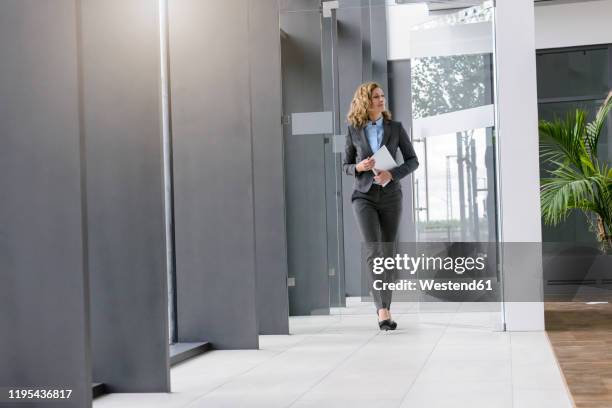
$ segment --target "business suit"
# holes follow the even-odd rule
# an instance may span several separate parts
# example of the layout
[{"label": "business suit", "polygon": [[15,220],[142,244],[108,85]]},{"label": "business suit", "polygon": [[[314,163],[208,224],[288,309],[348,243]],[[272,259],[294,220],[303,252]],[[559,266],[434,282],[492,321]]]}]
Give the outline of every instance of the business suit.
[{"label": "business suit", "polygon": [[393,179],[384,187],[374,183],[374,175],[372,171],[359,172],[356,168],[357,163],[373,155],[374,153],[363,128],[357,128],[349,126],[346,140],[343,167],[345,174],[355,176],[352,198],[353,210],[365,244],[366,258],[369,270],[370,287],[377,310],[390,307],[392,294],[391,290],[374,290],[371,285],[374,279],[379,279],[385,282],[393,282],[393,272],[389,271],[379,275],[372,274],[373,258],[381,256],[393,256],[395,242],[402,210],[402,193],[400,180],[415,170],[418,166],[418,161],[413,147],[405,130],[400,122],[383,119],[383,135],[380,146],[386,146],[392,157],[396,157],[397,149],[401,151],[404,161],[401,165],[389,171]]}]

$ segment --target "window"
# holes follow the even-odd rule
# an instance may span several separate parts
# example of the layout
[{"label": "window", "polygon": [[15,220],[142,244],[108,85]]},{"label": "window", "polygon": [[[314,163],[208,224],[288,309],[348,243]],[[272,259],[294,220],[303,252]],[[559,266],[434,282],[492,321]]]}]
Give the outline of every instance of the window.
[{"label": "window", "polygon": [[[551,120],[555,118],[563,118],[567,113],[581,107],[588,112],[588,120],[593,120],[598,109],[612,87],[612,73],[611,68],[612,46],[608,45],[545,50],[538,50],[536,55],[538,88],[538,103],[539,119]],[[589,231],[583,215],[578,213],[572,213],[564,223],[552,228],[542,224],[543,242],[596,242],[593,234]],[[600,141],[599,153],[600,159],[609,161],[612,157],[611,145],[610,125],[603,129]],[[541,176],[546,168],[544,164],[540,162]]]}]

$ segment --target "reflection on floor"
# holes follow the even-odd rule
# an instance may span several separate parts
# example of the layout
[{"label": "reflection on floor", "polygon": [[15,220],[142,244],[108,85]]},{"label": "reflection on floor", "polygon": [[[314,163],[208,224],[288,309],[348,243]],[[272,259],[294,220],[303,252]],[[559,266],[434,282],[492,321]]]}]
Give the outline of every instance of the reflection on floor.
[{"label": "reflection on floor", "polygon": [[384,408],[392,407],[428,408],[447,407],[492,408],[509,407],[560,408],[572,406],[545,333],[506,333],[492,330],[499,320],[496,304],[393,304],[394,317],[400,326],[393,332],[379,332],[371,303],[360,303],[358,299],[352,299],[347,308],[333,310],[330,316],[291,317],[291,336],[260,336],[261,350],[213,351],[172,368],[172,394],[110,394],[94,401],[94,408],[199,408],[348,407]]},{"label": "reflection on floor", "polygon": [[551,343],[556,354],[577,408],[607,408],[612,407],[612,304],[587,304],[583,302],[558,302],[556,303],[546,303],[546,327]]}]

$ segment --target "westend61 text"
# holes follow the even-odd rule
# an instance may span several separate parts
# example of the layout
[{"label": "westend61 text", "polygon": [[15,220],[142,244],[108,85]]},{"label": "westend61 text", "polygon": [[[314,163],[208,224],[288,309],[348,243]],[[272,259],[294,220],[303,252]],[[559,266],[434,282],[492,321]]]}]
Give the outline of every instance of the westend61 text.
[{"label": "westend61 text", "polygon": [[418,290],[427,291],[492,291],[492,284],[490,279],[484,280],[474,280],[467,282],[454,282],[450,280],[442,282],[438,282],[432,279],[428,279],[408,280],[404,279],[397,282],[384,282],[381,280],[375,280],[372,287],[376,290],[389,290],[412,291]]}]

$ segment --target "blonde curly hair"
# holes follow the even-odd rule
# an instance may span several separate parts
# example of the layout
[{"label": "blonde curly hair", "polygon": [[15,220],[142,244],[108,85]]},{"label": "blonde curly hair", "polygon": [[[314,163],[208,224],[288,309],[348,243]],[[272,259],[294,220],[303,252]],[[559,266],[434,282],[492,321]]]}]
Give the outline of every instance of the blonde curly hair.
[{"label": "blonde curly hair", "polygon": [[[351,104],[350,109],[347,115],[347,122],[355,128],[364,128],[369,119],[368,110],[371,100],[373,91],[378,88],[383,89],[377,82],[367,82],[360,85],[355,92]],[[382,112],[384,119],[389,120],[391,119],[391,113],[387,110]]]}]

